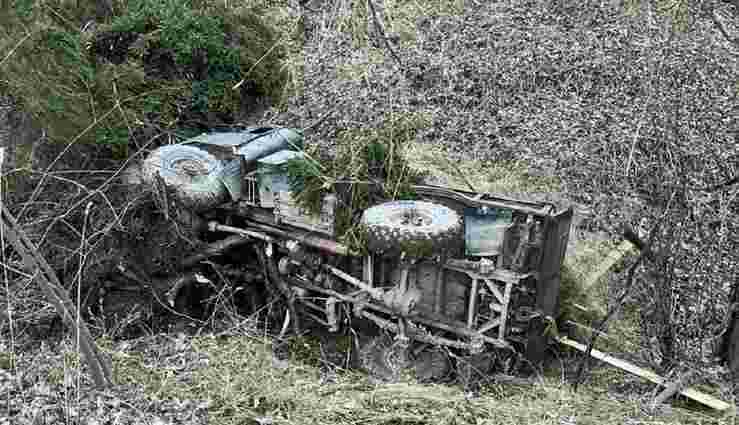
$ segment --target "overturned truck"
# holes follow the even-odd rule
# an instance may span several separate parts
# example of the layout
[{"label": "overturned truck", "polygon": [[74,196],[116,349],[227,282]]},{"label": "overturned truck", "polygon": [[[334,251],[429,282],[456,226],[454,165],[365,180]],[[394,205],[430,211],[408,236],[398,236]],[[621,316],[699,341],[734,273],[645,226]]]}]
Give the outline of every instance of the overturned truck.
[{"label": "overturned truck", "polygon": [[[449,347],[453,351],[472,355],[501,349],[515,352],[535,363],[541,360],[547,345],[546,329],[557,315],[561,267],[565,255],[573,212],[571,208],[563,209],[549,203],[533,202],[424,184],[413,185],[406,199],[389,199],[371,188],[382,184],[382,169],[373,181],[327,181],[313,211],[298,202],[300,182],[285,169],[292,160],[314,161],[302,149],[302,133],[288,128],[259,128],[204,134],[181,144],[162,146],[144,161],[144,180],[179,207],[196,230],[220,237],[241,238],[250,248],[243,251],[243,261],[255,264],[263,271],[263,284],[284,301],[287,316],[295,325],[307,319],[337,333],[354,318],[361,318],[395,335],[394,350],[405,352],[413,345]],[[357,184],[374,195],[370,206],[356,211],[349,199]],[[339,217],[345,217],[356,229],[354,243],[342,243],[338,238]]]}]

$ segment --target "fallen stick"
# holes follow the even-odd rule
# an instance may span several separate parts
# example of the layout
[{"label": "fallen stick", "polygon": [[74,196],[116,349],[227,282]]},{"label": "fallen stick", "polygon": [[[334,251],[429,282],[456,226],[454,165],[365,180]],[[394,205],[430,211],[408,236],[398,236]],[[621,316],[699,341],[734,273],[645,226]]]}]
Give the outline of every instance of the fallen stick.
[{"label": "fallen stick", "polygon": [[659,405],[666,402],[668,399],[684,388],[695,373],[696,372],[691,370],[686,373],[670,384],[659,394],[655,398],[653,402],[652,408],[655,409]]},{"label": "fallen stick", "polygon": [[62,285],[54,271],[48,263],[39,253],[37,249],[20,227],[15,219],[4,205],[0,205],[1,212],[0,221],[0,231],[3,237],[7,238],[16,251],[21,257],[26,268],[37,271],[35,276],[47,300],[52,303],[65,324],[72,330],[74,339],[80,341],[80,349],[87,363],[96,387],[103,388],[112,385],[112,367],[109,359],[100,352],[84,322],[77,323],[78,314],[75,305]]},{"label": "fallen stick", "polygon": [[[654,372],[635,365],[627,361],[613,357],[596,349],[592,349],[590,355],[594,358],[602,361],[618,368],[662,386],[669,387],[670,385],[667,380]],[[689,388],[679,390],[680,394],[700,403],[719,411],[725,411],[731,408],[732,405],[705,393]],[[572,340],[566,337],[560,337],[556,340],[562,344],[582,352],[587,352],[587,346]],[[676,388],[675,393],[679,391]]]}]

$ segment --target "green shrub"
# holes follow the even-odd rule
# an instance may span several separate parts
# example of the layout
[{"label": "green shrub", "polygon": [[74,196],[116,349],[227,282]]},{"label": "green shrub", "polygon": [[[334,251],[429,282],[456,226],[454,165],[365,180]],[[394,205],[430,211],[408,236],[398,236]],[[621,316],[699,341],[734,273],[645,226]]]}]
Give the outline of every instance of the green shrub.
[{"label": "green shrub", "polygon": [[[364,237],[360,229],[356,226],[359,213],[373,204],[383,200],[414,199],[413,184],[417,183],[422,173],[409,167],[403,153],[403,146],[408,142],[415,140],[417,132],[429,123],[428,118],[422,114],[390,114],[383,117],[381,124],[376,128],[361,128],[345,130],[339,133],[336,146],[336,155],[331,159],[319,162],[310,154],[304,158],[298,158],[288,161],[288,178],[292,191],[297,194],[297,201],[299,205],[314,214],[320,212],[323,195],[337,190],[336,182],[349,182],[348,193],[339,194],[339,205],[336,212],[336,234],[339,240],[360,251],[365,248],[363,243]],[[374,185],[370,183],[379,178],[380,185]]]},{"label": "green shrub", "polygon": [[[106,22],[99,22],[95,33],[79,31],[95,13],[94,1],[67,2],[60,0],[46,2],[43,8],[35,3],[17,0],[11,10],[0,11],[0,52],[14,51],[12,57],[0,64],[2,89],[20,101],[22,107],[46,127],[51,140],[67,141],[77,138],[85,142],[109,144],[116,155],[125,154],[130,132],[146,125],[164,131],[181,130],[191,114],[217,112],[222,119],[238,121],[241,111],[240,90],[232,88],[243,79],[253,82],[259,93],[280,104],[287,76],[283,66],[288,51],[279,40],[278,32],[262,14],[267,7],[254,4],[248,7],[238,3],[231,7],[217,1],[175,0],[126,0],[117,3],[112,17]],[[176,70],[169,75],[152,71],[153,49],[171,54]],[[201,81],[193,72],[196,56],[207,56],[206,78]],[[113,51],[123,58],[123,63],[113,63],[105,58]],[[111,40],[111,47],[104,43],[106,34]],[[119,33],[124,41],[114,39]]]}]

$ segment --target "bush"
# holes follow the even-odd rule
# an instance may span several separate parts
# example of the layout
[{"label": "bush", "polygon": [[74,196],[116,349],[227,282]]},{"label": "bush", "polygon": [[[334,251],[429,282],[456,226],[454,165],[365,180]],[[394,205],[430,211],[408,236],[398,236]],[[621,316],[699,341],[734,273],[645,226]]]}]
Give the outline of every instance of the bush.
[{"label": "bush", "polygon": [[[181,130],[185,127],[211,126],[239,121],[248,106],[249,99],[260,95],[280,104],[287,76],[282,63],[288,52],[263,16],[264,7],[226,6],[222,2],[185,0],[127,0],[118,5],[109,21],[90,26],[87,22],[94,10],[94,2],[79,1],[73,6],[57,0],[42,8],[19,0],[11,10],[0,12],[0,51],[7,52],[15,47],[12,58],[0,64],[3,89],[19,100],[23,108],[45,125],[52,140],[68,141],[78,137],[81,141],[104,143],[124,154],[128,139],[144,127],[161,131]],[[246,80],[240,89],[233,89],[242,79]]]}]

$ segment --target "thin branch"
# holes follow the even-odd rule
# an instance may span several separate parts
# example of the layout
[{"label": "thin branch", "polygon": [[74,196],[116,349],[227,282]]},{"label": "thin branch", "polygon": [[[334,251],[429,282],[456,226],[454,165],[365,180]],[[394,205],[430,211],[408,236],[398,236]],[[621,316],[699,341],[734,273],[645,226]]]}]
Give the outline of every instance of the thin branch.
[{"label": "thin branch", "polygon": [[19,47],[29,38],[34,34],[30,31],[29,33],[16,43],[16,44],[5,56],[1,61],[0,59],[0,66],[2,66],[4,62],[8,60]]},{"label": "thin branch", "polygon": [[645,251],[642,251],[637,260],[629,269],[626,285],[616,303],[611,307],[606,315],[600,322],[593,333],[588,343],[587,348],[578,366],[573,385],[573,392],[577,391],[578,387],[582,380],[585,370],[588,366],[591,354],[598,336],[603,333],[606,325],[611,318],[621,307],[630,293],[633,286],[636,270],[643,260],[645,256]]},{"label": "thin branch", "polygon": [[4,206],[0,204],[0,228],[22,259],[27,269],[39,271],[35,276],[40,287],[49,302],[53,304],[65,324],[72,330],[74,339],[80,343],[80,348],[88,365],[90,373],[96,386],[100,388],[112,385],[112,367],[109,359],[97,347],[86,324],[82,322],[77,323],[78,311],[66,290],[61,284],[54,271],[20,227],[17,221]]},{"label": "thin branch", "polygon": [[[630,294],[632,288],[634,283],[636,271],[646,257],[655,257],[650,247],[658,231],[661,226],[661,222],[657,222],[650,232],[649,240],[646,244],[636,237],[640,244],[634,243],[640,250],[640,255],[630,268],[629,268],[625,286],[616,303],[610,307],[605,317],[599,323],[592,335],[588,343],[587,348],[578,366],[573,385],[573,391],[576,392],[583,378],[584,373],[589,364],[589,360],[597,338],[604,332],[606,325],[611,318],[623,305]],[[637,235],[632,230],[633,236]],[[624,236],[629,238],[629,235]]]},{"label": "thin branch", "polygon": [[398,64],[401,69],[404,67],[399,57],[390,45],[386,36],[384,30],[379,22],[375,8],[372,0],[367,0],[367,2],[372,14],[373,22],[383,41],[386,47]]},{"label": "thin branch", "polygon": [[336,111],[332,109],[322,115],[316,120],[314,122],[303,128],[300,130],[303,132],[316,126],[324,121]]},{"label": "thin branch", "polygon": [[710,11],[708,14],[716,27],[718,28],[724,38],[729,42],[735,45],[739,45],[739,39],[735,38],[731,38],[731,37],[726,30],[721,22],[716,16],[714,11]]}]

